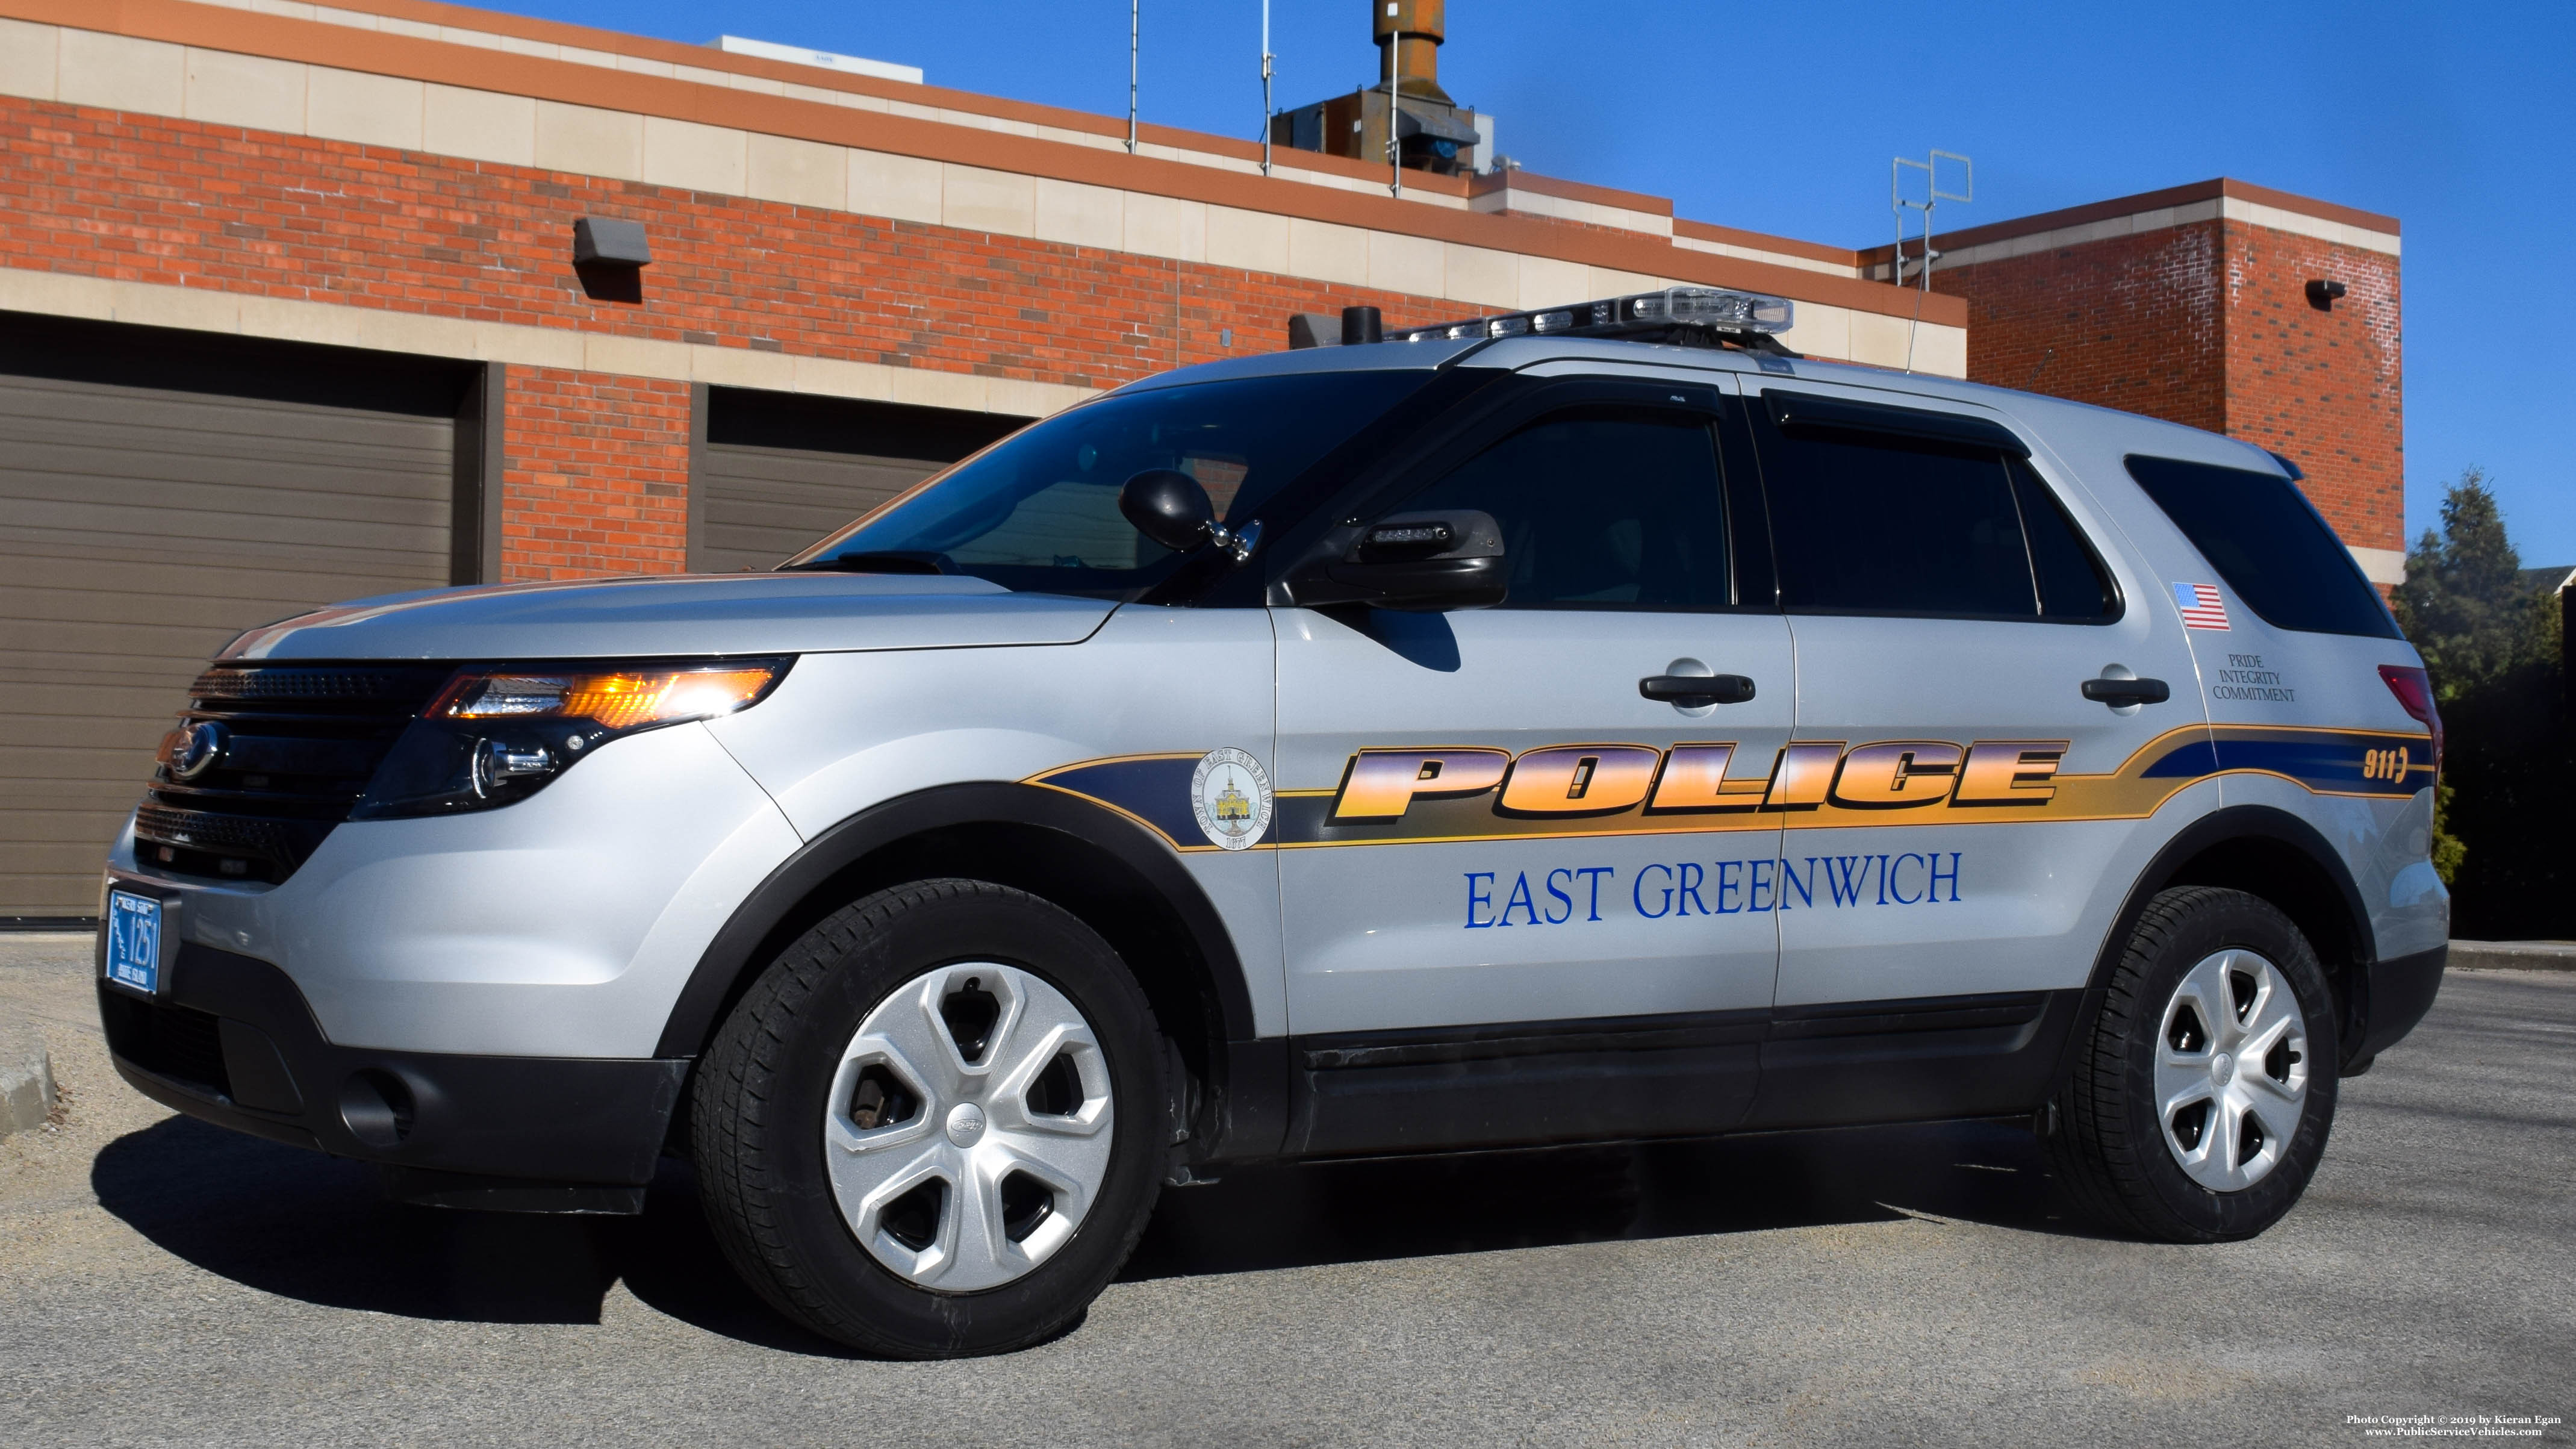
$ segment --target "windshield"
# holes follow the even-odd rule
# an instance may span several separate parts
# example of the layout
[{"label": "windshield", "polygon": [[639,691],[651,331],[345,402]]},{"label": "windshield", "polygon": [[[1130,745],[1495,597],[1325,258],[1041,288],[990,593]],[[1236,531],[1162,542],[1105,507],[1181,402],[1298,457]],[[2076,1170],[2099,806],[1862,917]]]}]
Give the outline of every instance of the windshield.
[{"label": "windshield", "polygon": [[1212,382],[1105,397],[1034,424],[887,504],[787,563],[785,568],[929,568],[980,576],[1011,589],[1133,599],[1168,573],[1181,557],[1143,537],[1117,510],[1124,481],[1146,469],[1187,472],[1205,488],[1221,521],[1233,527],[1252,520],[1280,489],[1432,376],[1423,370],[1318,373]]}]

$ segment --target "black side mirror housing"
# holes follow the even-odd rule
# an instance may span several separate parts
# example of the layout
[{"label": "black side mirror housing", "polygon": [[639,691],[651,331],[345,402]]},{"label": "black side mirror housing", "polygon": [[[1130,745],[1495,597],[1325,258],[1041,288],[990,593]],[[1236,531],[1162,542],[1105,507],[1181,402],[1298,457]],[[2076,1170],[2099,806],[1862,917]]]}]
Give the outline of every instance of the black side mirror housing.
[{"label": "black side mirror housing", "polygon": [[1203,486],[1188,474],[1172,469],[1148,469],[1131,476],[1122,487],[1117,501],[1121,514],[1151,541],[1176,552],[1185,552],[1208,541],[1217,532],[1213,504]]},{"label": "black side mirror housing", "polygon": [[1434,612],[1491,607],[1505,602],[1508,590],[1508,562],[1499,525],[1490,514],[1477,510],[1433,510],[1393,514],[1358,529],[1336,531],[1337,552],[1327,552],[1298,569],[1289,582],[1291,595],[1300,606],[1362,605],[1403,612]]}]

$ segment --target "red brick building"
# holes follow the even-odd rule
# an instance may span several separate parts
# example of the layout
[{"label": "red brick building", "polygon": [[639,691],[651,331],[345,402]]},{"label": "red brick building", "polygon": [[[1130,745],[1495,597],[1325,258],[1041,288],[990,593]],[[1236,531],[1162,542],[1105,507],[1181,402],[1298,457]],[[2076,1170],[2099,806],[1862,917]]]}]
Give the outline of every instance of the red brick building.
[{"label": "red brick building", "polygon": [[[2151,415],[2251,441],[2297,462],[2306,490],[2379,584],[2402,583],[2404,550],[2401,314],[2398,220],[2228,180],[2217,180],[1969,229],[1936,238],[1935,290],[1968,301],[1968,377]],[[1869,255],[1870,275],[1886,277],[1890,248]]]},{"label": "red brick building", "polygon": [[[2360,549],[2400,548],[2395,222],[2226,182],[1958,235],[1921,308],[1874,254],[1677,218],[1668,199],[1523,173],[1410,174],[1399,198],[1375,164],[1283,147],[1265,176],[1258,145],[1148,125],[1131,155],[1124,120],[417,0],[0,0],[0,618],[16,646],[0,662],[11,763],[0,813],[0,920],[87,915],[99,846],[124,812],[185,680],[234,631],[337,598],[453,583],[765,565],[1007,428],[1159,369],[1282,346],[1287,317],[1365,302],[1413,322],[1692,283],[1752,289],[1797,302],[1793,347],[1814,356],[1996,381],[2136,408],[2253,438],[2300,460],[2326,513]],[[575,265],[582,219],[640,224],[652,258],[641,270]],[[2347,285],[2329,310],[2311,310],[2301,288],[2318,278]]]}]

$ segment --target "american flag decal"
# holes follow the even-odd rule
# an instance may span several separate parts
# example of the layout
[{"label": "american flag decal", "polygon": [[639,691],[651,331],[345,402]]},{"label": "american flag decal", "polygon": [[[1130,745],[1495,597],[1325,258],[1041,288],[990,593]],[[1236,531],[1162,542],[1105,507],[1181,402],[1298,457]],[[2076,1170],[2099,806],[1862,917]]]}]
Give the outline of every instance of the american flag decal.
[{"label": "american flag decal", "polygon": [[2227,631],[2230,627],[2224,603],[2217,587],[2211,584],[2175,582],[2171,586],[2186,628]]}]

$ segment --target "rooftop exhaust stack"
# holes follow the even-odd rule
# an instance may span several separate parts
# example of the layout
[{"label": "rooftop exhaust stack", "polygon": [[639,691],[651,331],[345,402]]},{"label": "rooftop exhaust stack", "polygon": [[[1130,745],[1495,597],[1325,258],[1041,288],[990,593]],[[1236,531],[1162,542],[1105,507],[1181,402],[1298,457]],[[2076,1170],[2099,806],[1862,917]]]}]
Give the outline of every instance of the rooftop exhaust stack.
[{"label": "rooftop exhaust stack", "polygon": [[[1437,81],[1437,50],[1445,42],[1445,0],[1368,0],[1378,53],[1374,81],[1349,94],[1277,114],[1271,119],[1272,144],[1346,157],[1381,166],[1387,161],[1390,118],[1404,168],[1452,175],[1479,170],[1490,164],[1490,121],[1481,133],[1476,112],[1458,106]],[[1396,78],[1392,118],[1386,77]]]},{"label": "rooftop exhaust stack", "polygon": [[1371,0],[1375,9],[1374,34],[1380,50],[1379,75],[1390,73],[1385,49],[1392,44],[1397,50],[1391,67],[1401,96],[1416,97],[1445,106],[1455,105],[1437,82],[1437,49],[1445,41],[1445,0]]}]

